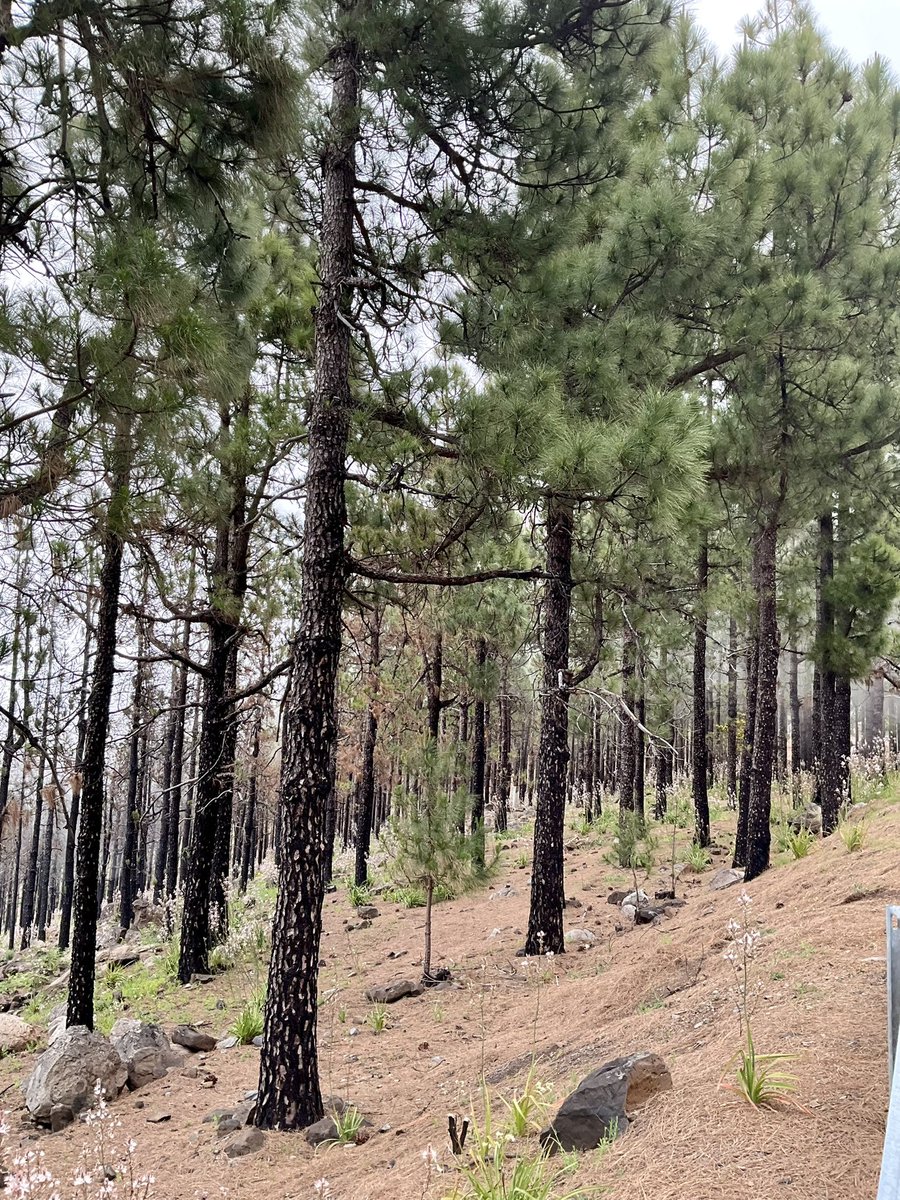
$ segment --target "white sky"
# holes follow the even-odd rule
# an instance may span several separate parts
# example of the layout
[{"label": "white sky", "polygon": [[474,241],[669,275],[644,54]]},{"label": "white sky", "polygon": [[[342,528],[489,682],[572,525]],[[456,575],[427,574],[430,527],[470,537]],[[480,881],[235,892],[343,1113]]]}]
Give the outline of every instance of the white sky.
[{"label": "white sky", "polygon": [[[900,75],[900,0],[810,0],[810,6],[816,13],[834,45],[847,51],[854,60],[861,63],[877,52],[891,61],[895,74]],[[730,50],[737,39],[736,32],[738,21],[746,14],[756,12],[762,5],[753,0],[691,0],[691,5],[699,21],[722,51]]]}]

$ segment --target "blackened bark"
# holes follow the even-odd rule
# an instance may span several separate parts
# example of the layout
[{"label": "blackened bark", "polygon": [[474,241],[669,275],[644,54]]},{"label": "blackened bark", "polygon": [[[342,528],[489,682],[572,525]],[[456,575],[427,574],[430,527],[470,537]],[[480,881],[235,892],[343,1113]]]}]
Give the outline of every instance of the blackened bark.
[{"label": "blackened bark", "polygon": [[73,933],[66,1024],[93,1027],[93,1007],[98,906],[99,856],[102,828],[105,757],[109,726],[109,713],[114,675],[117,618],[122,566],[124,517],[127,504],[128,480],[127,450],[119,443],[117,465],[103,539],[103,559],[99,579],[96,641],[90,694],[88,698],[80,820],[77,835],[77,869],[73,907]]},{"label": "blackened bark", "polygon": [[635,712],[635,679],[637,672],[637,640],[630,624],[625,628],[622,652],[622,701],[628,712],[623,712],[619,720],[619,754],[616,774],[619,787],[619,813],[635,812],[635,774],[637,751],[637,728],[630,714]]},{"label": "blackened bark", "polygon": [[442,709],[443,655],[443,645],[442,634],[440,630],[435,636],[431,657],[425,654],[425,670],[427,697],[427,714],[428,734],[431,739],[437,741],[440,733],[440,720]]},{"label": "blackened bark", "polygon": [[[134,903],[136,876],[137,835],[141,818],[140,794],[142,782],[142,770],[141,755],[145,674],[143,666],[139,663],[136,670],[132,703],[132,730],[130,739],[128,785],[124,818],[124,834],[120,881],[120,898],[119,931],[120,939],[130,929],[134,916]],[[138,641],[138,658],[142,657],[144,645],[144,632],[141,628]]]},{"label": "blackened bark", "polygon": [[841,798],[841,779],[837,699],[837,679],[832,666],[833,646],[835,634],[835,609],[831,594],[834,571],[834,525],[831,511],[819,517],[819,556],[816,623],[817,654],[819,659],[817,778],[817,798],[822,810],[822,836],[830,834],[837,827]]},{"label": "blackened bark", "polygon": [[337,733],[336,688],[341,647],[341,611],[346,574],[344,478],[352,398],[350,388],[350,305],[352,297],[355,155],[358,138],[360,51],[356,41],[347,35],[333,49],[329,60],[333,78],[329,136],[321,157],[322,214],[319,247],[320,298],[315,313],[315,374],[308,434],[308,460],[298,635],[292,647],[292,663],[285,709],[280,802],[281,874],[272,934],[272,949],[255,1125],[292,1131],[323,1117],[317,1053],[317,984],[325,862],[325,813],[334,784]]},{"label": "blackened bark", "polygon": [[82,674],[78,713],[77,739],[73,773],[69,780],[71,791],[66,828],[61,897],[61,910],[58,943],[60,950],[68,949],[70,941],[72,904],[74,889],[76,839],[80,813],[83,759],[87,724],[86,704],[88,693],[91,643],[91,609],[89,600],[85,615],[85,637],[82,664]]},{"label": "blackened bark", "polygon": [[214,621],[209,628],[209,646],[203,688],[203,711],[198,754],[198,764],[190,845],[184,875],[184,900],[181,929],[179,963],[179,979],[186,984],[195,973],[207,973],[210,944],[210,886],[213,870],[219,805],[226,734],[225,694],[230,652],[230,626],[223,621]]},{"label": "blackened bark", "polygon": [[51,868],[58,797],[55,786],[47,795],[47,814],[46,827],[41,854],[37,886],[36,925],[38,942],[45,942],[50,908],[50,890]]},{"label": "blackened bark", "polygon": [[[178,677],[178,687],[173,698],[175,709],[175,728],[171,751],[170,794],[164,880],[164,895],[167,900],[174,896],[177,888],[179,868],[179,854],[181,842],[183,776],[185,731],[187,716],[188,676],[186,668],[182,667]],[[186,621],[182,644],[183,653],[187,654],[189,647],[189,627]]]},{"label": "blackened bark", "polygon": [[801,732],[799,681],[799,664],[800,652],[796,649],[790,649],[789,654],[789,698],[790,720],[790,766],[793,783],[794,795],[798,794],[799,784],[799,777],[802,767]]},{"label": "blackened bark", "polygon": [[378,674],[380,666],[380,614],[376,612],[372,623],[369,669],[369,695],[363,744],[362,767],[357,797],[355,840],[355,865],[354,876],[357,886],[363,886],[368,880],[368,859],[370,851],[376,790],[375,757],[378,728]]},{"label": "blackened bark", "polygon": [[251,757],[246,801],[244,809],[239,877],[239,887],[242,892],[246,890],[251,874],[256,834],[258,785],[262,715],[262,710],[259,706],[254,718],[251,749]]},{"label": "blackened bark", "polygon": [[645,819],[645,736],[642,726],[646,725],[646,703],[643,678],[640,679],[640,690],[636,703],[636,714],[639,723],[635,728],[635,763],[634,786],[634,808],[637,819],[642,827]]},{"label": "blackened bark", "polygon": [[692,794],[695,816],[694,840],[698,846],[707,847],[711,842],[708,791],[708,778],[709,756],[707,738],[708,722],[706,672],[708,618],[707,613],[707,598],[709,578],[709,562],[708,541],[704,534],[697,561],[697,598],[694,617],[695,625],[692,684],[693,696]]},{"label": "blackened bark", "polygon": [[497,797],[495,809],[495,826],[498,832],[504,832],[508,826],[508,813],[512,774],[511,743],[511,700],[508,679],[504,673],[499,704],[499,734],[497,784]]},{"label": "blackened bark", "polygon": [[470,828],[473,840],[473,858],[477,865],[483,865],[485,856],[484,825],[485,807],[486,751],[486,708],[484,696],[484,671],[487,660],[487,643],[485,638],[481,637],[477,640],[476,663],[478,674],[476,698],[474,702],[470,791],[471,803]]},{"label": "blackened bark", "polygon": [[574,511],[572,501],[554,495],[548,500],[545,549],[547,578],[542,605],[542,641],[543,667],[534,851],[529,918],[525,949],[527,954],[563,953],[564,863],[563,842],[565,818],[565,794],[568,759],[569,650],[572,585],[571,571]]},{"label": "blackened bark", "polygon": [[[39,858],[44,801],[44,783],[46,772],[45,758],[41,756],[35,791],[35,800],[32,825],[32,833],[21,906],[21,933],[20,948],[24,950],[30,945],[35,914],[35,903],[37,890]],[[51,678],[49,667],[46,682],[47,689],[43,706],[42,727],[42,736],[47,736]],[[52,663],[52,642],[47,661]]]},{"label": "blackened bark", "polygon": [[727,722],[726,745],[726,795],[729,806],[734,807],[737,802],[737,729],[738,707],[737,674],[737,621],[733,616],[729,622],[729,642],[727,666]]},{"label": "blackened bark", "polygon": [[752,630],[747,657],[747,668],[745,718],[739,780],[738,817],[734,854],[732,866],[737,868],[746,866],[748,820],[751,784],[751,774],[758,690],[759,648],[758,612],[752,616]]},{"label": "blackened bark", "polygon": [[[18,684],[18,669],[20,648],[21,628],[24,615],[23,610],[17,606],[14,620],[8,701],[8,714],[2,757],[0,761],[0,823],[2,821],[7,809],[12,766],[15,755],[24,743],[24,738],[17,733],[15,725]],[[23,554],[17,584],[21,589],[24,585],[24,573],[27,556]]]},{"label": "blackened bark", "polygon": [[757,694],[747,822],[747,843],[745,879],[748,883],[768,868],[770,856],[770,831],[771,791],[777,732],[777,695],[779,648],[776,587],[777,518],[773,515],[758,533],[756,549],[757,567],[755,574],[758,610],[758,637],[759,641],[756,689]]}]

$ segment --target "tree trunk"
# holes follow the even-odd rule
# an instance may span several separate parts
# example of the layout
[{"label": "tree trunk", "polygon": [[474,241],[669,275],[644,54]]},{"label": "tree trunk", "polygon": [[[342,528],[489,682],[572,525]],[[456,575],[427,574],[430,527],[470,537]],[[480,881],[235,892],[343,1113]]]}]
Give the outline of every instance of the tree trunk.
[{"label": "tree trunk", "polygon": [[529,919],[525,949],[527,954],[563,953],[563,946],[565,793],[568,759],[569,649],[572,583],[571,567],[574,511],[572,501],[553,495],[547,505],[546,554],[547,581],[544,592],[542,619],[543,672],[534,848]]},{"label": "tree trunk", "polygon": [[708,791],[708,758],[707,728],[708,722],[706,672],[708,618],[707,613],[707,598],[709,578],[709,561],[708,542],[704,534],[697,561],[697,599],[695,607],[695,626],[692,683],[693,691],[693,726],[692,793],[695,816],[694,840],[698,846],[708,847],[711,842]]},{"label": "tree trunk", "polygon": [[485,808],[486,746],[486,707],[484,695],[484,671],[487,660],[487,643],[485,638],[479,637],[477,642],[476,659],[478,673],[476,697],[474,707],[470,788],[471,804],[470,828],[473,841],[473,859],[477,865],[483,866],[485,859],[485,834],[484,830]]},{"label": "tree trunk", "polygon": [[729,622],[729,643],[727,669],[727,728],[726,751],[726,795],[729,806],[733,808],[737,802],[737,723],[738,713],[737,668],[737,621],[733,616]]},{"label": "tree trunk", "polygon": [[[747,653],[745,716],[740,765],[738,803],[738,816],[733,864],[735,868],[746,866],[747,841],[747,826],[749,810],[751,774],[758,688],[759,649],[758,612],[752,616],[752,630]],[[755,563],[753,576],[755,581]]]},{"label": "tree trunk", "polygon": [[380,665],[380,614],[376,612],[373,619],[369,671],[369,696],[362,759],[362,769],[357,798],[355,849],[355,882],[358,887],[364,885],[368,878],[368,860],[371,842],[376,787],[375,768],[375,755],[378,727],[377,705],[378,683],[378,673]]},{"label": "tree trunk", "polygon": [[128,452],[122,445],[125,435],[117,438],[118,459],[103,540],[103,560],[100,574],[96,640],[91,688],[88,699],[80,818],[77,835],[77,870],[73,907],[73,933],[66,1024],[93,1027],[93,1006],[98,908],[99,856],[102,828],[105,759],[115,664],[116,634],[123,551],[122,535],[128,494]]},{"label": "tree trunk", "polygon": [[495,811],[495,827],[498,832],[505,832],[508,826],[508,813],[512,774],[511,743],[511,697],[509,693],[509,685],[508,676],[504,673],[499,701],[499,731],[497,789],[497,799]]},{"label": "tree trunk", "polygon": [[759,531],[755,548],[758,615],[758,642],[755,713],[749,799],[747,814],[747,834],[745,880],[749,882],[769,867],[771,788],[777,736],[777,700],[779,641],[778,637],[776,583],[777,517],[771,516],[769,522]]},{"label": "tree trunk", "polygon": [[831,511],[819,517],[819,562],[817,596],[816,631],[817,648],[819,657],[817,785],[817,798],[822,810],[822,832],[825,837],[837,827],[841,799],[841,780],[837,702],[837,679],[831,664],[832,644],[835,633],[835,610],[831,595],[831,586],[834,573],[834,525]]},{"label": "tree trunk", "polygon": [[[141,750],[145,675],[143,665],[139,662],[136,670],[132,706],[132,731],[130,739],[128,785],[124,823],[124,836],[120,883],[119,937],[123,938],[133,923],[138,831],[141,819],[140,794],[142,780],[141,775]],[[138,640],[138,658],[143,656],[144,634],[141,628]]]},{"label": "tree trunk", "polygon": [[337,732],[336,689],[341,647],[341,611],[346,574],[344,477],[352,398],[349,384],[351,327],[348,312],[352,294],[355,155],[358,137],[360,57],[359,45],[347,35],[328,56],[333,77],[330,136],[322,154],[322,216],[319,247],[319,299],[315,313],[315,375],[309,427],[304,538],[297,637],[293,644],[282,753],[280,882],[273,925],[271,961],[255,1123],[260,1127],[295,1130],[323,1117],[317,1055],[317,984],[325,862],[324,817],[334,783]]},{"label": "tree trunk", "polygon": [[211,942],[210,931],[210,887],[213,871],[220,795],[226,738],[225,698],[230,652],[230,627],[223,621],[213,621],[209,628],[209,646],[203,689],[203,712],[198,755],[198,767],[190,845],[183,882],[184,892],[179,961],[179,978],[183,984],[189,982],[193,974],[208,974],[208,959]]}]

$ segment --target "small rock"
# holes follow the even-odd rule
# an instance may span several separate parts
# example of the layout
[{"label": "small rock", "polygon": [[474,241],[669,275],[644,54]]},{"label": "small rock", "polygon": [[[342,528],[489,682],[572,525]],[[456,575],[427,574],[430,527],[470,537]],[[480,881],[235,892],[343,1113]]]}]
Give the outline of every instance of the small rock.
[{"label": "small rock", "polygon": [[389,1004],[394,1003],[405,997],[421,995],[424,989],[421,983],[414,982],[408,979],[397,979],[386,984],[374,986],[366,991],[366,999],[373,1003]]},{"label": "small rock", "polygon": [[630,905],[636,907],[649,903],[649,896],[643,890],[639,889],[636,891],[633,890],[625,895],[620,903],[623,905]]},{"label": "small rock", "polygon": [[174,1028],[171,1037],[172,1042],[194,1052],[207,1052],[216,1049],[216,1039],[209,1034],[201,1031],[192,1025],[179,1025]]},{"label": "small rock", "polygon": [[145,1102],[143,1099],[139,1099],[134,1102],[134,1108],[137,1110],[141,1110],[145,1108]]},{"label": "small rock", "polygon": [[49,1121],[51,1132],[58,1132],[65,1128],[73,1122],[75,1118],[75,1114],[69,1106],[62,1104],[55,1104],[50,1108]]},{"label": "small rock", "polygon": [[252,1126],[248,1126],[233,1133],[224,1147],[224,1154],[230,1159],[244,1156],[255,1152],[261,1149],[265,1143],[265,1136],[262,1130]]},{"label": "small rock", "polygon": [[367,921],[371,921],[379,916],[379,911],[375,906],[369,905],[362,905],[357,908],[357,916],[362,920]]},{"label": "small rock", "polygon": [[233,1035],[228,1035],[220,1039],[216,1044],[216,1048],[220,1050],[228,1050],[238,1045],[238,1038]]},{"label": "small rock", "polygon": [[38,1034],[36,1028],[14,1014],[3,1012],[0,1016],[0,1052],[7,1054],[18,1053],[25,1050],[29,1044],[37,1040]]},{"label": "small rock", "polygon": [[193,973],[191,976],[191,982],[194,983],[204,985],[212,983],[215,977],[211,974],[203,973]]},{"label": "small rock", "polygon": [[148,1123],[159,1124],[167,1122],[171,1119],[171,1114],[166,1112],[151,1115],[147,1117]]},{"label": "small rock", "polygon": [[564,940],[565,944],[577,947],[579,949],[585,949],[593,945],[595,940],[594,934],[588,930],[580,928],[574,928],[567,931],[564,936]]},{"label": "small rock", "polygon": [[263,1045],[263,1035],[256,1035],[252,1040],[252,1045],[257,1048],[261,1048]]},{"label": "small rock", "polygon": [[744,870],[741,868],[722,868],[713,874],[710,880],[709,886],[711,890],[723,890],[736,884],[744,882]]},{"label": "small rock", "polygon": [[316,1146],[328,1141],[337,1140],[337,1126],[332,1116],[326,1116],[304,1129],[304,1137],[310,1145]]},{"label": "small rock", "polygon": [[513,888],[511,884],[506,884],[490,894],[489,899],[492,900],[508,898],[518,894],[517,889]]}]

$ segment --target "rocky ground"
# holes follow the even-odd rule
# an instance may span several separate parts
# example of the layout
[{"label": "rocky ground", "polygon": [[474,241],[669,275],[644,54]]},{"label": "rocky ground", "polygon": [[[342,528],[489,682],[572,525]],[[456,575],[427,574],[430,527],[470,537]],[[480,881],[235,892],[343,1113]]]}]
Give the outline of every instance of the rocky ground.
[{"label": "rocky ground", "polygon": [[[569,953],[554,958],[518,959],[528,904],[528,836],[505,842],[495,882],[481,893],[441,904],[435,911],[436,962],[453,976],[446,985],[380,1004],[374,988],[419,977],[423,913],[374,897],[374,914],[360,916],[341,889],[326,902],[320,1060],[325,1091],[356,1105],[367,1121],[357,1145],[311,1144],[301,1135],[252,1134],[243,1127],[256,1085],[258,1049],[233,1043],[233,1023],[260,980],[265,951],[257,941],[267,915],[267,894],[256,892],[236,934],[235,965],[210,981],[178,989],[163,974],[166,947],[142,931],[134,965],[115,964],[102,984],[113,996],[102,1008],[101,1028],[118,1019],[113,1041],[131,1040],[131,1066],[112,1069],[108,1090],[114,1093],[130,1069],[132,1085],[109,1104],[123,1136],[137,1142],[133,1158],[154,1175],[153,1195],[171,1200],[212,1196],[302,1198],[328,1193],[335,1200],[437,1200],[453,1194],[460,1177],[448,1142],[448,1113],[484,1118],[483,1076],[496,1121],[531,1076],[535,1129],[509,1146],[510,1159],[539,1153],[538,1133],[581,1079],[611,1059],[646,1051],[660,1057],[672,1080],[643,1096],[626,1132],[615,1141],[565,1160],[555,1196],[601,1194],[611,1200],[714,1200],[771,1196],[794,1200],[853,1200],[875,1194],[886,1112],[884,908],[900,901],[900,811],[889,792],[856,816],[864,823],[863,849],[853,852],[836,836],[796,862],[782,852],[772,870],[748,887],[752,928],[761,934],[750,970],[754,1034],[759,1051],[790,1053],[798,1091],[779,1111],[754,1110],[728,1089],[741,1039],[735,1006],[733,967],[726,959],[729,921],[740,917],[740,885],[728,886],[724,848],[703,871],[681,870],[674,905],[656,912],[656,895],[670,887],[666,827],[658,834],[653,871],[638,880],[645,897],[628,897],[635,880],[605,861],[613,837],[571,833],[567,853]],[[52,1134],[35,1126],[20,1085],[39,1063],[50,1005],[60,997],[50,982],[25,1011],[37,1027],[0,1061],[4,1101],[12,1112],[7,1154],[20,1144],[43,1149],[49,1166],[65,1180],[74,1172],[89,1131],[78,1119]],[[198,1048],[140,1045],[139,1020],[158,1022],[171,1039],[177,1024],[193,1024]],[[731,817],[720,813],[716,838],[726,846]],[[8,996],[20,985],[9,970],[4,985]]]}]

